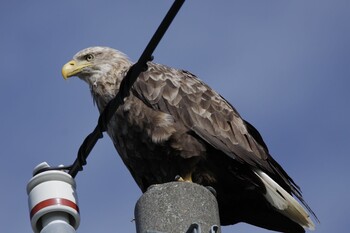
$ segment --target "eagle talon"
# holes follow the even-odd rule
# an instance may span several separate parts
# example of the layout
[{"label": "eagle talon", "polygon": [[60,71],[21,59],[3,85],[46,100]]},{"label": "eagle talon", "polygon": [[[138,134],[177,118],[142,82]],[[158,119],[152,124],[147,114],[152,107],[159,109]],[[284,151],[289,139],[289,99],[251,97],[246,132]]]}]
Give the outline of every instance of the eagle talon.
[{"label": "eagle talon", "polygon": [[192,175],[191,173],[189,174],[184,177],[180,176],[181,175],[176,175],[175,178],[176,181],[181,182],[191,182],[192,184]]},{"label": "eagle talon", "polygon": [[179,175],[176,175],[175,177],[175,181],[182,182],[186,181]]},{"label": "eagle talon", "polygon": [[205,188],[206,188],[216,197],[217,197],[217,193],[215,189],[211,186],[205,186]]}]

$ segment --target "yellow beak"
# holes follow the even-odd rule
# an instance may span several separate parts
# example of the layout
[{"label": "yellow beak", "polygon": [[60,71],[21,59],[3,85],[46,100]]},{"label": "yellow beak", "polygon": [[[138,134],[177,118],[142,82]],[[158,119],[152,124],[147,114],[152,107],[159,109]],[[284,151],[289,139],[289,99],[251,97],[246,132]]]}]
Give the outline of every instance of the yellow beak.
[{"label": "yellow beak", "polygon": [[91,63],[86,61],[82,61],[78,62],[74,60],[72,60],[68,62],[62,67],[62,75],[64,79],[68,79],[68,78],[73,76],[78,73],[84,68],[91,65]]}]

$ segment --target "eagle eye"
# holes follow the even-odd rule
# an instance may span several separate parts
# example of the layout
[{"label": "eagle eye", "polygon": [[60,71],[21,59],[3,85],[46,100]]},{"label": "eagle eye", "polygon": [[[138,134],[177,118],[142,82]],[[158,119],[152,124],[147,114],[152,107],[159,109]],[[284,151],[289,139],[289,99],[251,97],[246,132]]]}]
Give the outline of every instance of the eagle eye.
[{"label": "eagle eye", "polygon": [[94,59],[94,56],[91,54],[89,54],[85,56],[85,60],[88,61],[90,61]]}]

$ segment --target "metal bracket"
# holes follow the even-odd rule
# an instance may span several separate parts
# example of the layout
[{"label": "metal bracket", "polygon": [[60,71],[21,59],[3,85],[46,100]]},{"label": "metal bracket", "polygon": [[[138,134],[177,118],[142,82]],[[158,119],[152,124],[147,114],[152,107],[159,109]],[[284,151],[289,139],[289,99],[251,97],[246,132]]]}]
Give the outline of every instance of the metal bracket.
[{"label": "metal bracket", "polygon": [[[192,223],[186,233],[201,233],[201,228],[199,224],[197,223],[193,223],[193,225]],[[216,225],[212,225],[214,226],[211,226],[209,233],[218,233],[219,227]]]},{"label": "metal bracket", "polygon": [[219,229],[220,228],[216,225],[213,225],[210,230],[210,233],[218,233]]},{"label": "metal bracket", "polygon": [[201,229],[199,224],[197,223],[192,223],[189,228],[186,232],[187,233],[201,233]]},{"label": "metal bracket", "polygon": [[[201,228],[199,224],[197,223],[192,223],[189,228],[186,232],[187,233],[201,233]],[[212,225],[214,226],[211,226],[209,233],[218,233],[219,227],[216,225]],[[168,232],[164,232],[153,230],[147,230],[146,233],[166,233]]]}]

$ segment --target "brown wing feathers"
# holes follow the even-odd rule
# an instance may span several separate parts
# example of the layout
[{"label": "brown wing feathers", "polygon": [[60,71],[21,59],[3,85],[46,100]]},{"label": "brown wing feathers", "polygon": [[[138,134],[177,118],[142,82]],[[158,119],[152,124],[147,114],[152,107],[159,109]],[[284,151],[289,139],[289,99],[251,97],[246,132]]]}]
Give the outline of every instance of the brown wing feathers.
[{"label": "brown wing feathers", "polygon": [[186,126],[188,129],[193,131],[209,144],[236,160],[247,163],[254,167],[261,169],[269,174],[279,182],[287,191],[295,193],[300,198],[299,189],[292,180],[276,162],[272,158],[268,153],[268,149],[261,136],[257,130],[249,123],[243,120],[238,113],[226,100],[189,72],[178,70],[161,65],[149,63],[149,69],[141,75],[138,81],[134,84],[133,93],[137,96],[147,105],[153,108],[169,114]]}]

